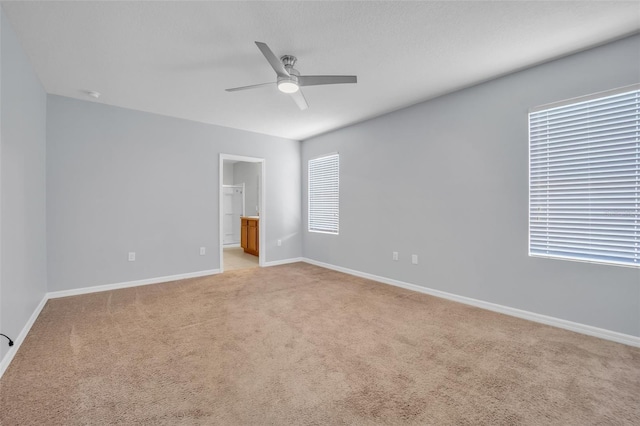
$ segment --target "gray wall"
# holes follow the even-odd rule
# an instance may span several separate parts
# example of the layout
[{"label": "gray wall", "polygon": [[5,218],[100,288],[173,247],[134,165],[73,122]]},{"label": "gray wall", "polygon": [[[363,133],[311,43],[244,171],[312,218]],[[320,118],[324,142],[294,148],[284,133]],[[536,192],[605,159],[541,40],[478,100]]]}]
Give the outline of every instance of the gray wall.
[{"label": "gray wall", "polygon": [[[219,153],[266,158],[266,261],[274,261],[301,256],[300,217],[301,177],[300,142],[221,127],[50,95],[48,99],[47,132],[47,218],[49,291],[56,291],[172,275],[219,268],[219,228],[218,221]],[[129,250],[138,253],[136,262],[126,261]],[[200,246],[208,247],[206,256],[199,256]],[[276,239],[283,239],[283,245],[277,248]]]},{"label": "gray wall", "polygon": [[[0,323],[2,332],[16,339],[46,293],[46,217],[45,213],[46,95],[4,13],[0,8],[0,55],[1,59],[0,82],[0,195]],[[8,348],[5,338],[0,343],[0,358],[4,357]]]},{"label": "gray wall", "polygon": [[223,184],[226,185],[233,185],[234,181],[234,162],[228,161],[229,160],[224,160],[223,167]]},{"label": "gray wall", "polygon": [[[633,335],[640,336],[640,269],[635,269],[528,257],[528,143],[527,114],[530,107],[640,82],[640,35],[626,39],[507,76],[356,125],[308,140],[302,143],[303,197],[306,201],[307,161],[312,157],[336,151],[340,152],[340,236],[306,232],[307,206],[303,201],[303,255],[311,259],[456,294]],[[419,265],[411,265],[410,254],[419,254]],[[400,251],[400,261],[392,262],[392,251]]]},{"label": "gray wall", "polygon": [[234,164],[234,184],[245,184],[245,215],[250,216],[254,216],[259,214],[259,181],[261,181],[261,163],[239,162]]}]

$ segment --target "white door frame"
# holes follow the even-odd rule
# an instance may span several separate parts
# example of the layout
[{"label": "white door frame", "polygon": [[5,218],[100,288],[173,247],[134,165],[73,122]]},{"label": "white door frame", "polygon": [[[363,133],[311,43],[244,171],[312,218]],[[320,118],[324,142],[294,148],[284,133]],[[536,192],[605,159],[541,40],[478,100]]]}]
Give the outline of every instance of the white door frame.
[{"label": "white door frame", "polygon": [[218,187],[219,193],[219,269],[221,274],[224,270],[223,255],[223,247],[224,243],[223,232],[223,220],[224,216],[223,205],[223,174],[224,160],[228,160],[244,162],[261,163],[261,170],[259,210],[260,221],[259,226],[259,266],[264,266],[266,259],[266,243],[265,239],[266,233],[266,172],[266,160],[262,158],[235,155],[231,154],[220,153],[219,160],[219,183]]}]

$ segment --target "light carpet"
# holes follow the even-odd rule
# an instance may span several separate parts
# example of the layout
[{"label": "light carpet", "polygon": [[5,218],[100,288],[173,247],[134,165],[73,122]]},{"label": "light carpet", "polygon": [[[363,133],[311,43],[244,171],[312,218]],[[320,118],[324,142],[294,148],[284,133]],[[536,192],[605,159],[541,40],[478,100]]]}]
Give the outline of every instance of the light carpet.
[{"label": "light carpet", "polygon": [[640,353],[639,349],[471,307],[309,265],[300,263],[267,268],[253,268],[209,277],[49,300],[0,383],[1,425],[98,425],[111,424],[174,425],[288,425],[450,424],[467,425],[560,424],[565,425],[640,424]]}]

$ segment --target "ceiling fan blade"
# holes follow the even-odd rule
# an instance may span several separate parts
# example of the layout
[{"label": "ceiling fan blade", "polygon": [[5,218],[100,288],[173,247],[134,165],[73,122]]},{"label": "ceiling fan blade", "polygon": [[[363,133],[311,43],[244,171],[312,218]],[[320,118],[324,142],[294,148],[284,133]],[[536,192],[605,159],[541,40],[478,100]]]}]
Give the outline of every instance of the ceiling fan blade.
[{"label": "ceiling fan blade", "polygon": [[305,110],[308,108],[308,104],[301,90],[299,90],[296,92],[291,94],[291,96],[296,103],[300,110]]},{"label": "ceiling fan blade", "polygon": [[255,41],[255,43],[261,51],[276,73],[280,77],[289,77],[290,75],[285,68],[283,63],[278,59],[268,46],[264,43]]},{"label": "ceiling fan blade", "polygon": [[231,92],[245,90],[257,88],[271,85],[275,85],[275,83],[273,82],[268,82],[270,83],[265,83],[253,85],[238,87],[233,88],[225,89],[227,92]]},{"label": "ceiling fan blade", "polygon": [[334,84],[348,84],[357,83],[357,76],[341,76],[323,75],[318,76],[298,76],[298,82],[299,86],[325,85]]}]

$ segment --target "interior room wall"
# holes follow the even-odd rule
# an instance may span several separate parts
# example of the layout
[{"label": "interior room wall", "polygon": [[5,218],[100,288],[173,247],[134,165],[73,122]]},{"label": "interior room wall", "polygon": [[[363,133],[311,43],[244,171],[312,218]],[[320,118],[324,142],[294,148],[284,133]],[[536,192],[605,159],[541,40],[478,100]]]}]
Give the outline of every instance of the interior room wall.
[{"label": "interior room wall", "polygon": [[[47,292],[46,271],[45,159],[46,155],[46,94],[2,9],[0,9],[0,219],[0,321],[2,332],[16,339]],[[0,359],[4,358],[8,350],[7,342],[3,337],[0,343]]]},{"label": "interior room wall", "polygon": [[259,183],[261,180],[261,163],[239,162],[234,164],[234,180],[235,184],[245,184],[245,215],[250,216],[259,215]]},{"label": "interior room wall", "polygon": [[[296,141],[110,106],[99,103],[49,95],[47,123],[48,261],[49,291],[56,291],[219,269],[219,153],[265,158],[266,164],[266,262],[299,257],[301,253],[300,220],[301,173],[300,166],[300,143]],[[127,252],[136,252],[136,262],[128,262]],[[199,247],[206,247],[206,256],[199,255]],[[282,247],[275,243],[282,239]]]},{"label": "interior room wall", "polygon": [[229,161],[225,160],[223,163],[223,184],[226,185],[233,185],[234,183],[234,162]]},{"label": "interior room wall", "polygon": [[[528,257],[528,109],[539,105],[637,83],[640,79],[640,36],[636,35],[444,96],[371,120],[304,141],[302,145],[303,185],[303,253],[305,257],[326,263],[451,293],[640,337],[640,269]],[[306,232],[307,163],[310,158],[336,151],[340,153],[340,236]],[[418,254],[418,265],[411,264],[411,254]],[[399,251],[399,261],[392,261],[392,251]]]}]

